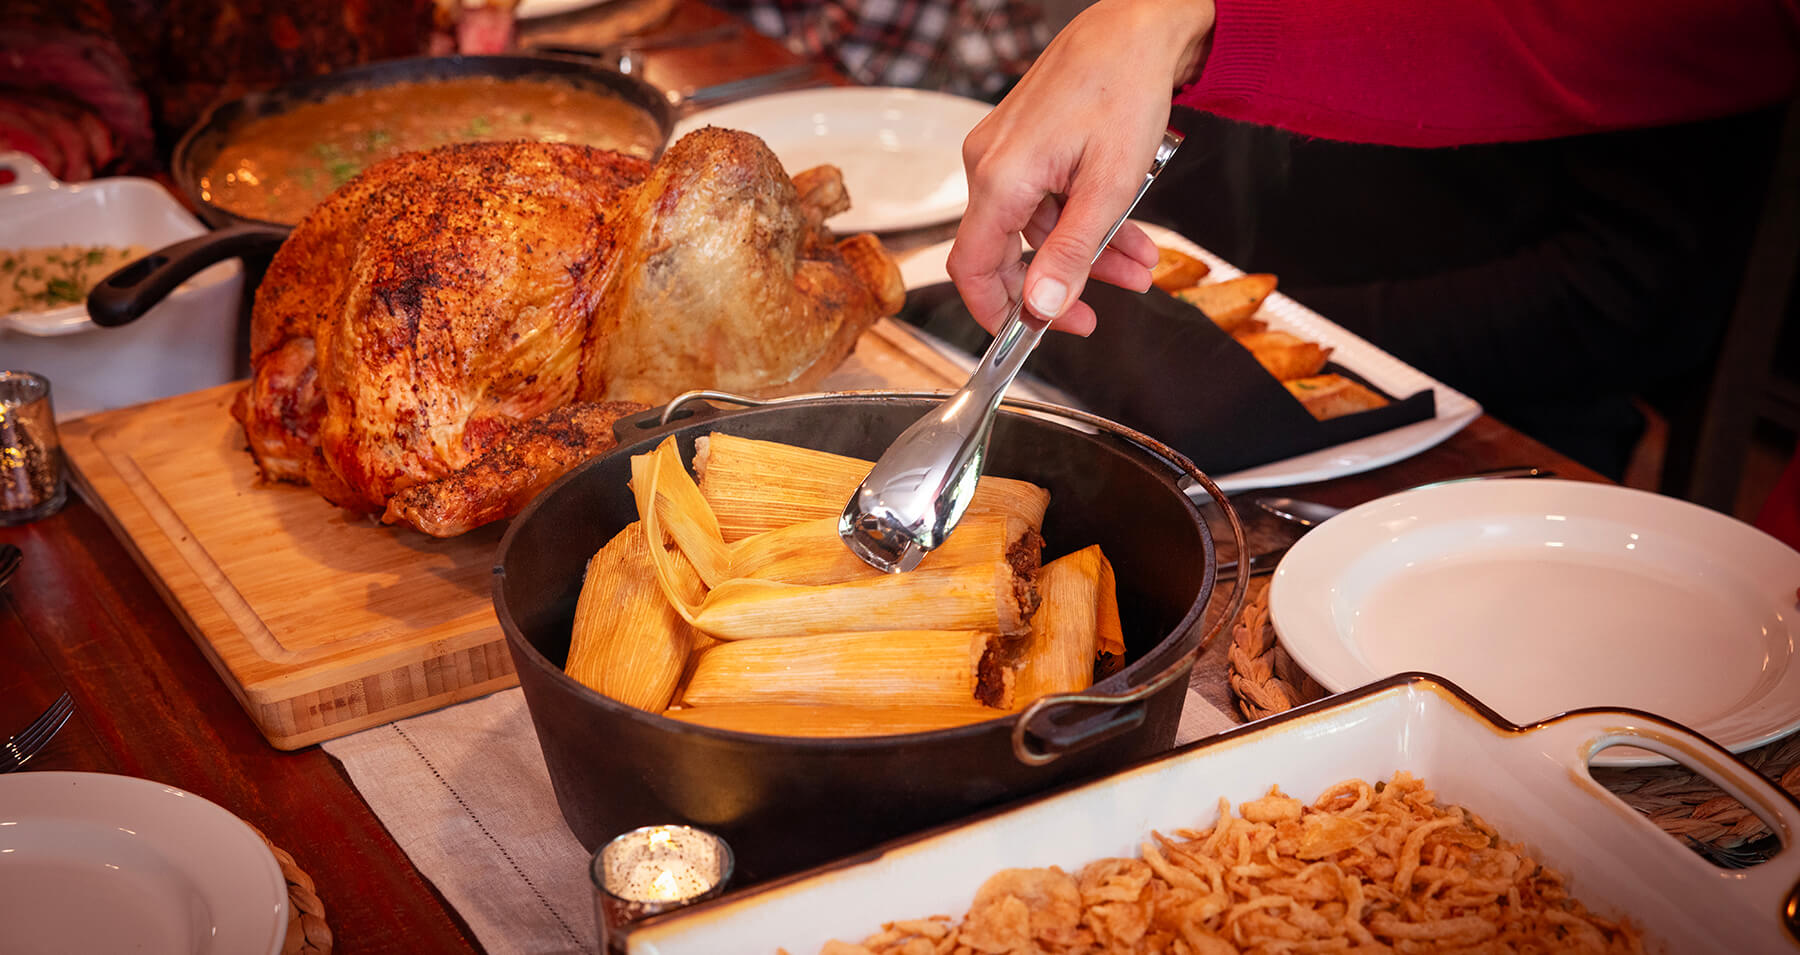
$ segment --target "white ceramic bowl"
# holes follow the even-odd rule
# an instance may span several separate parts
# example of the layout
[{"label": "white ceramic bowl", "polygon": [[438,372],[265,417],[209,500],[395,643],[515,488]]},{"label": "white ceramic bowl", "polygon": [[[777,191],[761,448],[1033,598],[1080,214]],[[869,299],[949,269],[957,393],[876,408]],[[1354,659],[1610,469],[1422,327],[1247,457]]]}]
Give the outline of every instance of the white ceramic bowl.
[{"label": "white ceramic bowl", "polygon": [[[191,391],[234,379],[243,278],[241,264],[230,260],[208,267],[131,325],[105,329],[91,322],[83,305],[0,316],[0,368],[37,371],[51,380],[55,412],[60,420]],[[140,245],[152,251],[208,230],[164,189],[151,179],[116,177],[69,184],[57,180],[32,158],[21,153],[3,153],[0,166],[12,170],[16,180],[0,189],[0,249],[76,244],[121,246]]]},{"label": "white ceramic bowl", "polygon": [[[1760,746],[1800,727],[1800,605],[1800,553],[1744,522],[1675,498],[1599,483],[1537,479],[1454,483],[1406,491],[1362,504],[1307,533],[1282,560],[1270,585],[1270,618],[1288,654],[1328,690],[1343,691],[1401,671],[1423,670],[1451,679],[1512,721],[1524,723],[1588,705],[1638,708],[1678,721],[1735,752]],[[1639,750],[1605,756],[1608,766],[1661,762]]]},{"label": "white ceramic bowl", "polygon": [[286,938],[290,911],[286,883],[269,845],[243,820],[216,804],[178,788],[141,778],[101,773],[34,771],[0,777],[0,917],[0,951],[15,953],[88,952],[188,953],[192,955],[278,955]]}]

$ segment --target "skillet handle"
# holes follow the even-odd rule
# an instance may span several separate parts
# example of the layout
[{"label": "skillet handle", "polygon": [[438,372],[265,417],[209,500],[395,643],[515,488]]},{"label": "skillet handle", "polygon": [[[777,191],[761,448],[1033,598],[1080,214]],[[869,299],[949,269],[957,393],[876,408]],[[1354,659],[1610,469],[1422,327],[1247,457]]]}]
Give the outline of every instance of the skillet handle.
[{"label": "skillet handle", "polygon": [[[1800,802],[1719,745],[1682,726],[1645,713],[1620,710],[1578,710],[1529,728],[1531,736],[1544,739],[1546,752],[1560,754],[1569,770],[1591,779],[1587,763],[1596,752],[1618,743],[1653,751],[1699,773],[1757,815],[1779,839],[1782,848],[1762,864],[1732,873],[1734,880],[1785,927],[1795,942],[1800,943]],[[1616,808],[1665,839],[1669,836],[1615,797]]]},{"label": "skillet handle", "polygon": [[120,268],[98,284],[89,294],[87,304],[88,315],[97,326],[111,327],[126,325],[142,316],[202,269],[229,258],[272,254],[291,232],[287,227],[255,224],[242,224],[207,233],[164,247]]}]

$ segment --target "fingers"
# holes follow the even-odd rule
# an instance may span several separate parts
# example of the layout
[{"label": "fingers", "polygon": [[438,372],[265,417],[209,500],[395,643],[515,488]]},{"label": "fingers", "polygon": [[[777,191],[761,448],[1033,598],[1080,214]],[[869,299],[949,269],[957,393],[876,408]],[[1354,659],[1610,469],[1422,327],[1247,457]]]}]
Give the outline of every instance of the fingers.
[{"label": "fingers", "polygon": [[[1136,224],[1127,222],[1118,232],[1089,270],[1089,277],[1123,288],[1141,292],[1148,289],[1152,281],[1152,270],[1158,258],[1158,249]],[[1055,224],[1055,218],[1035,216],[1024,232],[1025,240],[1035,248],[1044,243]],[[1052,207],[1060,215],[1061,202],[1055,202]]]},{"label": "fingers", "polygon": [[[1051,43],[1006,98],[964,140],[963,156],[969,184],[969,203],[947,263],[950,276],[976,320],[990,330],[1005,318],[1011,296],[1022,290],[1033,314],[1072,331],[1092,328],[1092,311],[1077,301],[1088,275],[1128,288],[1147,289],[1157,250],[1136,227],[1125,227],[1096,259],[1107,233],[1130,204],[1169,118],[1169,92],[1180,79],[1185,57],[1212,27],[1212,0],[1098,0],[1076,17]],[[1029,267],[1020,266],[1021,234],[1039,249]]]},{"label": "fingers", "polygon": [[[1136,177],[1119,174],[1117,158],[1102,169],[1087,166],[1070,189],[1069,197],[1054,228],[1045,236],[1028,268],[1024,287],[1026,304],[1033,314],[1044,321],[1054,321],[1078,298],[1107,234],[1129,205],[1138,184]],[[1110,267],[1116,269],[1132,260],[1121,254]]]},{"label": "fingers", "polygon": [[1136,224],[1129,221],[1122,226],[1107,247],[1124,255],[1148,271],[1157,264],[1159,256],[1158,248],[1145,232]]},{"label": "fingers", "polygon": [[1052,325],[1053,330],[1072,334],[1082,337],[1090,336],[1097,326],[1097,315],[1085,302],[1074,301]]},{"label": "fingers", "polygon": [[978,221],[979,216],[965,215],[946,261],[946,270],[975,321],[991,332],[1003,322],[1013,301],[1021,294],[1025,277],[1025,266],[1021,259],[1022,249],[1018,232]]}]

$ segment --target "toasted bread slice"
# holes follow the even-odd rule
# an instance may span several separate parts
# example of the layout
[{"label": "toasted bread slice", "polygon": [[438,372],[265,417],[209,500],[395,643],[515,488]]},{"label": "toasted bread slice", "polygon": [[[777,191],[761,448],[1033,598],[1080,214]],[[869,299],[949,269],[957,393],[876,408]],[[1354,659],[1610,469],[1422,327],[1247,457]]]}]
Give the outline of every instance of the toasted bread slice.
[{"label": "toasted bread slice", "polygon": [[1232,331],[1255,314],[1263,302],[1277,287],[1277,276],[1260,272],[1210,284],[1193,286],[1175,291],[1175,296],[1197,307],[1223,329]]},{"label": "toasted bread slice", "polygon": [[1337,374],[1324,374],[1285,381],[1284,385],[1317,420],[1324,420],[1385,406],[1389,403],[1386,398],[1356,381]]},{"label": "toasted bread slice", "polygon": [[1250,351],[1255,358],[1276,378],[1283,381],[1308,377],[1319,374],[1331,354],[1331,348],[1301,339],[1289,333],[1280,331],[1264,331],[1260,332],[1235,334],[1233,338]]},{"label": "toasted bread slice", "polygon": [[1175,249],[1158,247],[1158,262],[1152,269],[1152,281],[1154,286],[1170,293],[1195,285],[1210,272],[1210,268],[1205,261]]}]

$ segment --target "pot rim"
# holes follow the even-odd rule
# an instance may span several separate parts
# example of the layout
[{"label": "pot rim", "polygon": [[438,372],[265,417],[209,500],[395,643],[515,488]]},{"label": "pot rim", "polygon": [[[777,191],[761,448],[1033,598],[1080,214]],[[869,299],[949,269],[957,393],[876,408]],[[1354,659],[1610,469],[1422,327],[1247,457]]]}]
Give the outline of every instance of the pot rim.
[{"label": "pot rim", "polygon": [[[996,723],[1010,724],[1014,755],[1029,766],[1054,762],[1062,753],[1033,751],[1028,744],[1028,729],[1042,712],[1061,704],[1124,706],[1163,692],[1177,676],[1190,671],[1195,660],[1242,610],[1246,581],[1234,578],[1228,606],[1188,649],[1175,654],[1171,636],[1196,631],[1216,589],[1216,546],[1196,503],[1177,481],[1177,477],[1191,479],[1221,506],[1239,553],[1246,553],[1243,526],[1222,489],[1179,452],[1146,435],[1099,416],[1063,406],[1012,398],[1003,400],[1000,413],[1085,435],[1074,423],[1087,425],[1123,441],[1177,473],[1169,484],[1202,532],[1209,555],[1200,591],[1183,616],[1139,659],[1080,693],[1046,695],[1020,710],[977,723],[922,732],[852,737],[804,737],[746,732],[678,721],[617,702],[569,676],[530,643],[505,600],[506,557],[522,527],[552,496],[587,470],[652,438],[694,425],[724,423],[735,417],[770,408],[828,406],[856,402],[924,404],[943,400],[950,392],[862,391],[808,394],[772,399],[754,399],[719,391],[701,390],[679,395],[661,408],[636,416],[639,422],[658,416],[654,426],[639,425],[643,436],[583,462],[543,490],[511,520],[496,549],[492,587],[494,608],[506,638],[530,665],[550,675],[551,680],[600,705],[607,712],[649,725],[735,742],[775,742],[803,752],[883,752],[899,744],[972,739],[993,732]],[[1093,691],[1110,683],[1128,684],[1127,675],[1170,653],[1174,657],[1125,693],[1111,696]],[[741,408],[682,414],[683,406],[698,399],[739,404]]]}]

